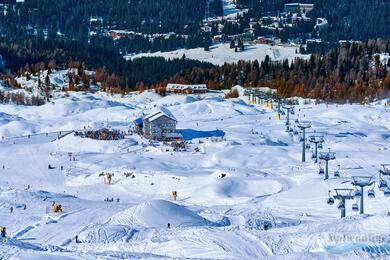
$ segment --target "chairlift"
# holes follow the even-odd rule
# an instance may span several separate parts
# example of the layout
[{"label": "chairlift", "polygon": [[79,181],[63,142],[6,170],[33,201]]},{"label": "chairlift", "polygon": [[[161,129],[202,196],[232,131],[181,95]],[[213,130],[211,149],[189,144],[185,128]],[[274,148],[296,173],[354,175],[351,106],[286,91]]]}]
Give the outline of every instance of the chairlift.
[{"label": "chairlift", "polygon": [[294,110],[291,110],[291,114],[294,115],[295,115],[295,114]]},{"label": "chairlift", "polygon": [[357,189],[354,191],[354,196],[357,197],[361,197],[362,195],[361,191]]},{"label": "chairlift", "polygon": [[390,197],[390,188],[387,187],[384,191],[384,196],[389,197]]},{"label": "chairlift", "polygon": [[387,187],[387,181],[382,179],[381,181],[380,179],[379,188],[379,189],[383,190],[384,189]]},{"label": "chairlift", "polygon": [[327,204],[329,205],[333,205],[334,203],[334,199],[332,195],[331,191],[328,192],[329,198],[327,200]]},{"label": "chairlift", "polygon": [[319,174],[321,175],[325,174],[324,169],[322,168],[319,169]]},{"label": "chairlift", "polygon": [[338,165],[338,169],[334,172],[334,177],[340,177],[340,165]]},{"label": "chairlift", "polygon": [[294,130],[294,135],[298,135],[300,133],[296,130]]},{"label": "chairlift", "polygon": [[318,143],[318,147],[317,145],[318,149],[323,149],[323,147],[322,143]]},{"label": "chairlift", "polygon": [[359,210],[359,207],[357,203],[354,203],[352,206],[352,210],[356,212],[357,211]]},{"label": "chairlift", "polygon": [[300,142],[304,142],[304,140],[301,136],[300,141]]},{"label": "chairlift", "polygon": [[307,148],[305,149],[310,149],[311,147],[309,143],[307,143],[305,147]]},{"label": "chairlift", "polygon": [[345,203],[341,201],[338,205],[337,208],[340,210],[344,210],[345,208]]},{"label": "chairlift", "polygon": [[280,114],[284,116],[285,114],[286,113],[282,110],[281,109]]},{"label": "chairlift", "polygon": [[374,189],[370,189],[369,191],[368,189],[368,197],[371,198],[375,198],[375,193]]},{"label": "chairlift", "polygon": [[315,159],[316,159],[316,155],[313,151],[312,153],[312,157],[310,158]]}]

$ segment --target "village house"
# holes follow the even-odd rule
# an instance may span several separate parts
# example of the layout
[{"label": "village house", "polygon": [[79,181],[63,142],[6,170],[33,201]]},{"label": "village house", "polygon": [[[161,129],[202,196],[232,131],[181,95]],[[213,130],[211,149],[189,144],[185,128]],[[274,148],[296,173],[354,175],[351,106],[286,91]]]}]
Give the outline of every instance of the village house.
[{"label": "village house", "polygon": [[147,138],[154,140],[166,140],[181,139],[181,135],[176,132],[176,128],[177,120],[173,115],[168,109],[164,107],[159,108],[152,111],[148,114],[140,117],[134,120],[135,128],[136,133],[143,135]]},{"label": "village house", "polygon": [[295,3],[294,3],[286,3],[284,7],[284,11],[287,13],[307,13],[313,10],[314,6],[314,4]]},{"label": "village house", "polygon": [[185,94],[195,94],[206,93],[207,91],[207,86],[204,84],[195,85],[177,84],[168,84],[166,88],[166,92],[168,93]]}]

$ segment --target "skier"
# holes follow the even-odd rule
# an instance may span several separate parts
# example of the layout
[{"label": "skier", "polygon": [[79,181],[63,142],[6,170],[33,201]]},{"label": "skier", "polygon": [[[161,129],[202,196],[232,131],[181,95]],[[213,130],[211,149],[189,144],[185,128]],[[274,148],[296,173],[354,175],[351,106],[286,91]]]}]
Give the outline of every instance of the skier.
[{"label": "skier", "polygon": [[1,228],[1,233],[0,233],[3,243],[6,243],[7,242],[6,233],[6,228],[4,227]]},{"label": "skier", "polygon": [[75,237],[75,241],[76,243],[80,243],[82,242],[78,239],[78,235],[76,235]]},{"label": "skier", "polygon": [[11,205],[10,212],[11,213],[13,213],[13,207]]},{"label": "skier", "polygon": [[167,225],[167,228],[171,228],[169,227],[171,226],[169,222]]}]

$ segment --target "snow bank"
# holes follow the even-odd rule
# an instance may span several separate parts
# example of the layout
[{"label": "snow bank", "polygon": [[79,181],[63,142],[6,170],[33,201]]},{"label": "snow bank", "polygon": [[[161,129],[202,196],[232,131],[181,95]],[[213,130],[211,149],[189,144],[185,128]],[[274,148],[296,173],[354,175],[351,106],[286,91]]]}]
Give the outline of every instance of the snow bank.
[{"label": "snow bank", "polygon": [[196,214],[183,206],[164,200],[151,200],[135,206],[129,209],[119,213],[112,217],[109,221],[110,224],[133,226],[134,227],[166,227],[169,222],[172,227],[179,226],[201,226],[209,223],[207,220]]}]

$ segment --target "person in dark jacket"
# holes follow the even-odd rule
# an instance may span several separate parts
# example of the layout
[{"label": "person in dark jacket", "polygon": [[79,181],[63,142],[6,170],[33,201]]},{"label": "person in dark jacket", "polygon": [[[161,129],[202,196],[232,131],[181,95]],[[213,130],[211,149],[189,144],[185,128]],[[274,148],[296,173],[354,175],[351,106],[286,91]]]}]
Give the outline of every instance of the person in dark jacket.
[{"label": "person in dark jacket", "polygon": [[7,228],[3,227],[1,229],[0,235],[2,239],[2,240],[5,244],[6,240],[6,229]]}]

